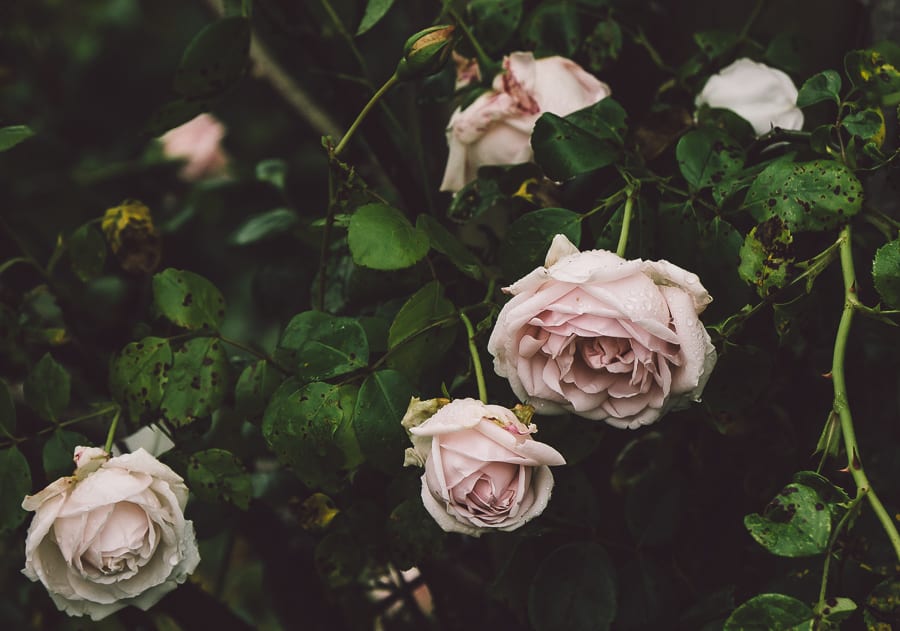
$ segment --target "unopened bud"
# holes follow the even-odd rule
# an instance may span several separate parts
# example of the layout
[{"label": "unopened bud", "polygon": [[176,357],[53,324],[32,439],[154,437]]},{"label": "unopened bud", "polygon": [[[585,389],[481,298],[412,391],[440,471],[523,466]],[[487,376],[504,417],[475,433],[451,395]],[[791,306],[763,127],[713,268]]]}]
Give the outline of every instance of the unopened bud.
[{"label": "unopened bud", "polygon": [[440,25],[425,29],[411,36],[406,42],[403,49],[403,56],[397,67],[396,74],[401,81],[431,75],[440,70],[448,59],[452,46],[454,27],[450,25]]}]

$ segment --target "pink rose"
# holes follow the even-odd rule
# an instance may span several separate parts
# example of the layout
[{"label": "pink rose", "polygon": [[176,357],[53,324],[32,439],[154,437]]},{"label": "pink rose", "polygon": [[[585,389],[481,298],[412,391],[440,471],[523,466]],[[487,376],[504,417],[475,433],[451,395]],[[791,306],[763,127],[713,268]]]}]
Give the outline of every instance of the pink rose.
[{"label": "pink rose", "polygon": [[26,537],[24,574],[33,581],[41,581],[58,608],[73,616],[90,615],[92,619],[99,620],[128,605],[147,610],[178,585],[196,568],[199,558],[192,522],[184,519],[183,513],[189,493],[181,477],[143,450],[110,459],[104,449],[77,446],[74,457],[76,468],[74,476],[60,478],[35,495],[25,497],[22,507],[35,513]]},{"label": "pink rose", "polygon": [[182,160],[186,162],[179,175],[185,181],[193,182],[226,174],[228,159],[221,145],[225,132],[224,126],[212,115],[203,113],[186,123],[169,131],[160,138],[165,156],[175,160]]},{"label": "pink rose", "polygon": [[531,434],[537,431],[534,425],[525,425],[511,410],[495,405],[487,405],[473,399],[459,399],[446,404],[429,417],[430,411],[423,412],[431,403],[434,410],[440,405],[434,402],[422,402],[414,397],[402,423],[410,431],[413,447],[407,451],[407,463],[426,467],[422,482],[422,497],[425,508],[445,531],[476,536],[494,530],[513,531],[538,515],[546,508],[554,485],[549,466],[566,464],[562,455],[550,446],[532,439]]},{"label": "pink rose", "polygon": [[543,414],[560,414],[568,411],[622,428],[634,428],[654,422],[669,410],[688,406],[688,402],[698,400],[716,360],[716,352],[698,316],[712,300],[696,275],[665,261],[624,260],[612,252],[597,250],[581,252],[562,235],[555,236],[545,264],[504,290],[514,296],[501,310],[488,344],[497,374],[508,379],[515,394]]},{"label": "pink rose", "polygon": [[476,178],[478,168],[485,165],[506,165],[532,161],[533,155],[529,140],[535,123],[543,112],[564,116],[593,104],[610,95],[609,87],[585,71],[573,61],[558,56],[535,60],[531,52],[515,52],[503,59],[504,71],[494,78],[493,89],[481,95],[464,110],[458,108],[452,115],[447,128],[449,155],[440,190],[456,192]]}]

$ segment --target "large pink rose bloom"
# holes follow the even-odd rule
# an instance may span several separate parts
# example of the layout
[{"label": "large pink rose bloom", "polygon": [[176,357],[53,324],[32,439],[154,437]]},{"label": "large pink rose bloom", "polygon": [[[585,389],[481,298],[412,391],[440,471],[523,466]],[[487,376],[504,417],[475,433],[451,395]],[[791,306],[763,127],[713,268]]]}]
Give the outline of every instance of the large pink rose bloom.
[{"label": "large pink rose bloom", "polygon": [[464,110],[458,108],[452,115],[447,128],[449,155],[440,190],[456,192],[476,178],[478,168],[485,165],[508,165],[532,161],[533,156],[530,140],[535,123],[542,113],[549,112],[563,117],[593,104],[610,95],[610,88],[572,61],[558,56],[536,60],[531,52],[515,52],[504,58],[503,71],[494,78],[491,90],[481,95]]},{"label": "large pink rose bloom", "polygon": [[509,409],[471,399],[457,399],[445,405],[421,424],[416,418],[416,406],[428,405],[414,399],[404,420],[414,446],[407,454],[407,464],[425,465],[421,495],[426,509],[445,531],[477,536],[487,531],[514,531],[544,511],[551,494],[554,481],[549,466],[566,464],[563,456],[550,446],[532,439],[536,426],[523,424]]},{"label": "large pink rose bloom", "polygon": [[698,401],[716,360],[716,352],[698,316],[712,299],[696,275],[666,261],[626,260],[605,249],[581,252],[562,235],[555,236],[545,264],[504,290],[514,296],[502,309],[488,343],[496,373],[508,379],[515,394],[542,414],[574,413],[585,418],[603,420],[616,427],[633,429],[656,421],[669,410],[688,406],[690,401]]},{"label": "large pink rose bloom", "polygon": [[164,153],[168,158],[186,161],[179,175],[185,181],[192,182],[224,175],[228,165],[228,159],[221,145],[226,130],[221,122],[210,114],[203,113],[186,123],[169,131],[160,138]]}]

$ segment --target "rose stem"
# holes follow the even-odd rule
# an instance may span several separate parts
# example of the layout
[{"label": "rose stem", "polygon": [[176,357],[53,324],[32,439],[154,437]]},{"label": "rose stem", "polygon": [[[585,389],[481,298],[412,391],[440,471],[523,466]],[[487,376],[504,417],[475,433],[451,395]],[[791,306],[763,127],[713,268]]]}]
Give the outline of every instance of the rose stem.
[{"label": "rose stem", "polygon": [[111,423],[107,436],[105,445],[104,450],[108,455],[110,452],[114,441],[116,430],[121,413],[121,408],[117,408]]},{"label": "rose stem", "polygon": [[852,258],[851,231],[849,224],[841,230],[840,258],[845,291],[845,301],[835,340],[831,375],[834,391],[833,409],[839,415],[848,461],[848,469],[857,487],[857,497],[863,495],[867,497],[893,546],[896,556],[900,561],[900,536],[892,520],[871,485],[864,471],[859,454],[846,386],[844,368],[846,349],[853,316],[860,303],[856,295],[856,283],[854,266]]},{"label": "rose stem", "polygon": [[472,357],[479,395],[480,402],[487,404],[487,396],[486,387],[479,354],[474,340],[475,334],[473,326],[470,320],[463,312],[459,312],[459,316],[463,323],[467,331],[469,351]]},{"label": "rose stem", "polygon": [[378,102],[388,90],[396,84],[399,80],[395,72],[374,94],[366,104],[351,125],[332,152],[332,156],[336,157],[340,154],[369,112]]},{"label": "rose stem", "polygon": [[627,245],[634,201],[634,190],[630,185],[627,190],[623,216],[622,225],[616,252],[619,257],[624,257]]},{"label": "rose stem", "polygon": [[468,26],[455,9],[451,6],[449,2],[445,0],[444,8],[452,17],[463,32],[475,51],[482,78],[483,77],[494,74],[492,66],[497,66],[486,53]]},{"label": "rose stem", "polygon": [[862,495],[858,495],[852,501],[834,529],[829,540],[825,558],[819,596],[819,603],[815,610],[818,612],[825,606],[825,601],[827,593],[827,583],[830,567],[831,558],[833,554],[833,548],[839,535],[845,527],[850,521],[851,516],[857,511],[863,498]]}]

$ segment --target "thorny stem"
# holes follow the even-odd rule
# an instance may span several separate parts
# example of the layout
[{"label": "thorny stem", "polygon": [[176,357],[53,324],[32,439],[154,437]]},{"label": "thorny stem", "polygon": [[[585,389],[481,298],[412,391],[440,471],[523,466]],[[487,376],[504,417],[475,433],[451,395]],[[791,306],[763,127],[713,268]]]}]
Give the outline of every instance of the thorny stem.
[{"label": "thorny stem", "polygon": [[121,408],[117,408],[109,428],[104,448],[104,450],[108,455],[112,448],[119,419],[121,415]]},{"label": "thorny stem", "polygon": [[863,494],[859,494],[851,502],[846,511],[836,525],[830,537],[825,557],[819,595],[819,601],[815,611],[820,611],[824,608],[827,592],[827,582],[835,543],[840,534],[858,508],[863,498]]},{"label": "thorny stem", "polygon": [[361,123],[369,112],[388,90],[396,84],[399,80],[395,72],[375,93],[367,103],[356,118],[333,151],[333,156],[336,157],[341,153]]},{"label": "thorny stem", "polygon": [[30,439],[47,434],[64,427],[105,415],[111,412],[119,412],[119,405],[113,404],[109,406],[88,414],[57,423],[43,428],[31,436],[16,437],[10,436],[10,440],[0,443],[0,448],[4,448],[24,442]]},{"label": "thorny stem", "polygon": [[468,344],[474,367],[478,390],[479,398],[481,402],[487,404],[487,395],[485,382],[479,354],[474,340],[475,336],[475,332],[472,324],[468,317],[464,313],[460,311],[459,316],[467,330]]},{"label": "thorny stem", "polygon": [[626,189],[626,200],[624,210],[621,230],[617,246],[616,253],[619,257],[624,257],[629,235],[633,207],[636,190],[629,185]]},{"label": "thorny stem", "polygon": [[848,460],[848,469],[857,487],[857,497],[866,496],[889,539],[894,549],[896,557],[900,562],[900,536],[893,521],[870,484],[861,461],[848,399],[844,367],[847,345],[853,317],[857,305],[855,272],[852,257],[851,230],[849,224],[841,230],[840,258],[845,291],[845,301],[835,340],[831,375],[834,391],[834,399],[833,408],[840,418],[841,428]]}]

